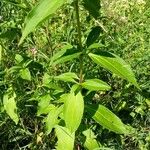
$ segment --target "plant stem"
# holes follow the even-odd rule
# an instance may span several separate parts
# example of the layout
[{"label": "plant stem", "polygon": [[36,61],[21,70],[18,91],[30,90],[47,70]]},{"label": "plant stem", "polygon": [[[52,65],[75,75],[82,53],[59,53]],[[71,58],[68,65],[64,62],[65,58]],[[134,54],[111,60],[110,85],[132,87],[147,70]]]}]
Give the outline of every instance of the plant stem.
[{"label": "plant stem", "polygon": [[[81,33],[81,26],[79,12],[79,0],[75,0],[74,3],[75,10],[76,14],[77,27],[78,39],[78,47],[81,52],[82,52],[82,48]],[[82,83],[83,79],[83,54],[81,54],[79,60],[80,58],[80,66],[79,79],[80,77],[79,83]]]}]

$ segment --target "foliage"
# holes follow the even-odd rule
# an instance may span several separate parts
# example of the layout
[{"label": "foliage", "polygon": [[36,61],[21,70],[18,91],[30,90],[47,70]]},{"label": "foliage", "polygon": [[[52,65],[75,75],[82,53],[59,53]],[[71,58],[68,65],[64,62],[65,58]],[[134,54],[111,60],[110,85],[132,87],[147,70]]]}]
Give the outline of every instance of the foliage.
[{"label": "foliage", "polygon": [[147,150],[150,146],[150,98],[149,62],[150,56],[149,45],[149,26],[148,17],[150,13],[150,4],[148,0],[129,1],[113,0],[92,0],[42,0],[38,1],[24,0],[2,0],[0,3],[1,10],[0,19],[0,96],[0,136],[2,137],[0,141],[1,149],[65,149],[69,150],[78,149],[136,149]]}]

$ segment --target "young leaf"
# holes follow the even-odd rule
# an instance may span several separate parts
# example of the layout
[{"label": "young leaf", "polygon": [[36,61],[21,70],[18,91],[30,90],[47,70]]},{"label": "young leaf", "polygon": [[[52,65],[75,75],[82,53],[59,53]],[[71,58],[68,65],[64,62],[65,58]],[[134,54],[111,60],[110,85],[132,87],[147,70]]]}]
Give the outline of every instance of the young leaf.
[{"label": "young leaf", "polygon": [[53,82],[48,83],[50,84],[43,84],[43,86],[48,88],[51,89],[62,91],[64,91],[63,88],[60,87],[60,86]]},{"label": "young leaf", "polygon": [[43,81],[43,85],[48,85],[52,80],[51,76],[46,73],[45,73],[42,80]]},{"label": "young leaf", "polygon": [[53,127],[54,129],[54,126],[58,124],[58,117],[59,115],[62,111],[63,106],[58,107],[60,108],[55,108],[57,107],[52,108],[47,117],[45,121],[46,123],[46,132],[48,135],[51,131]]},{"label": "young leaf", "polygon": [[100,16],[100,12],[99,11],[101,7],[100,4],[100,0],[83,0],[83,4],[86,10],[88,10],[90,15],[92,16],[96,19]]},{"label": "young leaf", "polygon": [[23,61],[23,57],[21,55],[17,54],[16,54],[15,58],[16,64],[18,64]]},{"label": "young leaf", "polygon": [[19,120],[19,118],[16,112],[17,110],[17,108],[15,100],[15,93],[10,99],[8,95],[9,94],[5,94],[3,98],[3,102],[4,108],[5,109],[7,113],[13,121],[17,124],[18,124]]},{"label": "young leaf", "polygon": [[66,125],[66,126],[71,132],[75,132],[78,128],[81,122],[81,120],[83,115],[84,107],[84,103],[83,98],[80,92],[76,95],[72,92],[73,93],[68,94],[68,97],[67,95],[66,100],[64,104],[64,117]]},{"label": "young leaf", "polygon": [[20,77],[23,79],[31,81],[31,76],[30,72],[28,68],[23,68],[25,69],[21,69],[19,73],[20,73]]},{"label": "young leaf", "polygon": [[110,90],[111,87],[106,83],[105,82],[98,79],[90,79],[88,80],[87,80],[81,84],[83,87],[91,91],[106,90]]},{"label": "young leaf", "polygon": [[95,138],[96,138],[96,137],[91,129],[87,129],[86,131],[83,131],[83,133],[86,137],[85,144],[84,142],[84,147],[88,149],[89,150],[99,149],[99,147],[100,147],[98,142],[97,142]]},{"label": "young leaf", "polygon": [[50,113],[50,111],[53,107],[53,105],[50,105],[50,100],[52,99],[50,95],[48,94],[45,95],[40,97],[40,99],[38,105],[38,109],[37,114],[38,116],[42,114],[47,114],[49,111]]},{"label": "young leaf", "polygon": [[91,105],[93,106],[88,105],[87,107],[87,111],[94,120],[105,128],[109,129],[111,131],[121,134],[126,134],[127,132],[127,130],[125,126],[119,118],[113,113],[108,109],[102,105],[93,105],[95,106]]},{"label": "young leaf", "polygon": [[64,127],[58,126],[57,125],[55,129],[58,140],[57,146],[56,149],[59,150],[73,150],[74,146],[75,134],[74,133],[70,133],[69,129],[68,129]]},{"label": "young leaf", "polygon": [[55,13],[55,12],[59,7],[63,5],[66,0],[41,0],[31,11],[26,18],[25,22],[25,26],[23,30],[22,36],[20,40],[19,45],[21,44],[28,34],[34,30],[41,22],[54,13]]},{"label": "young leaf", "polygon": [[78,80],[79,79],[77,75],[75,73],[71,72],[66,72],[68,73],[64,73],[58,76],[54,77],[55,80],[60,80],[69,82],[73,82],[76,83],[75,79]]},{"label": "young leaf", "polygon": [[127,80],[133,84],[138,88],[139,88],[139,87],[135,78],[133,71],[131,69],[130,65],[129,65],[122,59],[116,55],[108,52],[104,52],[103,51],[99,52],[99,55],[98,55],[90,53],[89,54],[90,58],[96,63],[101,66],[109,70],[113,73],[114,73],[119,76]]}]

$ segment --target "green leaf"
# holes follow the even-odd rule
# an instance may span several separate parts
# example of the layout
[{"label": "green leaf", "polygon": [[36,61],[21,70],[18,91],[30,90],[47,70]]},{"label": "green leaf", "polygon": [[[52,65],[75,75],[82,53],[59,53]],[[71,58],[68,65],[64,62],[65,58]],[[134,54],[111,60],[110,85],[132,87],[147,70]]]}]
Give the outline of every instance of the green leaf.
[{"label": "green leaf", "polygon": [[80,56],[81,52],[74,48],[72,45],[68,44],[64,46],[61,50],[62,51],[60,51],[55,54],[54,55],[51,59],[50,65],[57,65],[57,64],[66,62],[71,60],[75,58],[78,58]]},{"label": "green leaf", "polygon": [[25,69],[21,69],[19,73],[20,73],[20,77],[23,79],[31,81],[31,76],[30,72],[28,68],[23,68]]},{"label": "green leaf", "polygon": [[51,59],[51,63],[55,61],[61,57],[68,51],[70,50],[72,53],[73,49],[73,46],[71,44],[68,44],[64,45],[61,49],[61,50],[54,54],[52,58]]},{"label": "green leaf", "polygon": [[8,75],[9,74],[13,74],[11,73],[18,72],[21,68],[21,66],[14,66],[10,68],[7,70]]},{"label": "green leaf", "polygon": [[28,34],[34,30],[39,24],[51,15],[56,12],[57,9],[64,4],[66,0],[41,0],[31,11],[27,16],[25,22],[25,26],[23,30],[22,36],[20,40],[19,45],[21,44]]},{"label": "green leaf", "polygon": [[54,79],[56,80],[60,80],[70,82],[72,82],[76,83],[75,79],[78,80],[79,79],[77,75],[75,73],[71,72],[66,72],[68,73],[64,73],[58,76],[55,76]]},{"label": "green leaf", "polygon": [[101,7],[100,4],[100,0],[83,0],[83,4],[86,10],[88,10],[90,15],[94,17],[96,20],[100,15],[100,11],[99,11]]},{"label": "green leaf", "polygon": [[21,55],[17,54],[16,54],[15,58],[16,64],[18,64],[23,61],[23,57]]},{"label": "green leaf", "polygon": [[48,88],[50,89],[59,90],[57,91],[62,91],[63,92],[64,91],[63,88],[60,87],[60,86],[53,82],[48,83],[50,84],[44,84],[43,86]]},{"label": "green leaf", "polygon": [[66,127],[57,126],[55,129],[58,140],[57,146],[56,149],[59,150],[73,150],[74,146],[75,134],[74,133],[70,133],[69,129],[65,128]]},{"label": "green leaf", "polygon": [[63,106],[63,105],[59,107],[58,108],[54,107],[51,109],[45,121],[46,125],[46,133],[47,135],[51,132],[52,128],[56,127],[54,126],[57,125],[59,121],[58,118],[59,114],[62,112]]},{"label": "green leaf", "polygon": [[50,100],[52,99],[50,95],[48,94],[41,96],[39,101],[38,104],[38,109],[37,114],[38,116],[42,114],[46,114],[50,112],[50,111],[53,107],[53,105],[50,105]]},{"label": "green leaf", "polygon": [[83,87],[91,91],[106,90],[110,90],[111,88],[108,84],[103,81],[102,81],[98,79],[91,79],[87,80],[81,84]]},{"label": "green leaf", "polygon": [[96,139],[88,138],[86,138],[86,140],[84,144],[84,147],[88,149],[89,150],[96,150],[97,149],[98,150],[99,148],[98,141],[97,143]]},{"label": "green leaf", "polygon": [[51,76],[46,73],[45,73],[42,80],[43,81],[43,85],[48,85],[52,80]]},{"label": "green leaf", "polygon": [[83,97],[80,92],[76,95],[72,92],[73,93],[68,94],[68,97],[67,95],[66,100],[64,104],[64,117],[66,125],[67,128],[72,132],[76,131],[78,128],[81,122],[83,114],[84,108],[84,104]]},{"label": "green leaf", "polygon": [[67,56],[64,56],[55,61],[53,64],[54,65],[66,62],[71,60],[75,58],[78,58],[81,54],[81,52],[77,52],[79,53],[75,53]]},{"label": "green leaf", "polygon": [[46,73],[45,73],[42,80],[43,81],[43,85],[41,85],[50,89],[55,89],[56,90],[63,91],[63,89],[55,83],[53,81],[53,77],[52,77]]},{"label": "green leaf", "polygon": [[83,131],[83,133],[86,137],[85,144],[84,142],[84,147],[88,149],[88,150],[92,150],[97,149],[100,147],[98,142],[97,142],[95,138],[96,138],[96,137],[91,129],[87,129],[86,131]]},{"label": "green leaf", "polygon": [[15,100],[15,96],[16,98],[15,93],[10,99],[8,94],[5,94],[3,98],[3,102],[4,108],[5,109],[7,113],[13,121],[17,124],[18,124],[19,120],[19,118],[17,114],[17,108]]},{"label": "green leaf", "polygon": [[99,43],[95,43],[91,44],[88,48],[88,50],[101,48],[101,47],[105,47],[103,44]]},{"label": "green leaf", "polygon": [[90,53],[89,54],[90,58],[96,63],[101,66],[109,70],[113,73],[114,73],[119,76],[127,80],[133,84],[138,88],[139,88],[139,87],[135,78],[133,71],[131,69],[130,65],[129,65],[122,59],[116,55],[108,52],[101,51],[100,50],[99,55],[94,54]]},{"label": "green leaf", "polygon": [[91,105],[93,106],[88,105],[87,107],[87,111],[89,114],[94,120],[105,128],[110,130],[111,131],[121,134],[126,134],[128,133],[126,127],[118,117],[108,109],[102,105]]},{"label": "green leaf", "polygon": [[101,31],[102,31],[100,26],[95,26],[97,27],[93,27],[87,38],[86,44],[87,46],[88,47],[96,41],[100,35]]}]

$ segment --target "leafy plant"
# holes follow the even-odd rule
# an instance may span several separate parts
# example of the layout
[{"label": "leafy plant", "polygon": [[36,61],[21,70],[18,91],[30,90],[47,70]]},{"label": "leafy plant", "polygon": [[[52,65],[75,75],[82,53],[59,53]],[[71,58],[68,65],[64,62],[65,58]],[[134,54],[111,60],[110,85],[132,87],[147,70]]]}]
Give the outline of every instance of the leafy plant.
[{"label": "leafy plant", "polygon": [[[137,97],[138,100],[137,105],[131,107],[129,97],[135,96],[137,91],[143,95],[143,92],[138,84],[134,74],[135,70],[133,72],[129,64],[123,59],[119,55],[124,57],[122,49],[124,41],[121,39],[121,35],[116,35],[119,28],[115,30],[111,19],[108,21],[106,17],[102,16],[101,9],[105,9],[105,3],[101,6],[101,0],[41,0],[38,2],[33,2],[24,0],[15,2],[5,1],[9,6],[13,7],[17,10],[21,10],[23,16],[27,14],[22,31],[22,37],[20,37],[20,27],[25,17],[15,16],[19,19],[14,23],[10,23],[11,30],[7,30],[0,35],[0,64],[3,70],[0,74],[0,82],[2,105],[0,102],[0,107],[2,118],[6,118],[5,122],[11,118],[15,133],[15,138],[11,141],[20,142],[14,148],[19,148],[24,141],[26,146],[21,148],[43,149],[55,148],[59,150],[87,149],[91,150],[95,149],[107,149],[116,138],[123,146],[126,139],[130,138],[134,141],[138,141],[139,137],[137,130],[132,128],[129,121],[123,115],[122,120],[117,116],[122,116],[121,112],[125,110],[129,111],[128,116],[133,117],[140,115],[143,117],[149,105],[149,101],[147,98],[142,102],[141,98]],[[141,139],[138,147],[143,147],[143,142]],[[13,35],[15,32],[15,37],[8,37],[9,32]],[[105,137],[110,143],[105,145]],[[125,35],[124,30],[119,33]],[[148,142],[149,136],[145,135]],[[99,138],[99,135],[102,135],[104,138]],[[112,34],[110,28],[114,29]],[[119,25],[118,18],[112,18],[117,20]],[[45,141],[51,144],[44,144]],[[6,26],[5,22],[2,27]],[[2,122],[0,126],[4,126]],[[4,149],[8,149],[7,145]],[[28,12],[29,8],[32,11]],[[108,28],[104,25],[107,24]],[[110,33],[106,30],[110,30]],[[81,21],[86,20],[86,22]]]},{"label": "leafy plant", "polygon": [[[128,65],[120,58],[114,54],[105,52],[101,54],[100,50],[99,53],[95,54],[91,52],[86,52],[87,50],[82,45],[81,25],[80,21],[79,6],[79,0],[74,0],[74,9],[76,13],[76,20],[78,39],[78,44],[77,48],[79,52],[80,65],[79,72],[79,77],[74,73],[69,72],[53,77],[53,80],[61,80],[67,82],[71,82],[76,83],[72,87],[70,92],[63,97],[63,101],[59,102],[56,98],[56,103],[60,105],[63,109],[62,112],[57,110],[60,108],[53,108],[49,113],[46,119],[47,132],[50,133],[52,128],[56,128],[56,134],[58,138],[58,149],[64,149],[63,143],[59,141],[65,138],[66,135],[63,134],[64,130],[73,134],[75,133],[81,123],[84,116],[83,117],[84,107],[85,104],[90,109],[84,110],[88,112],[92,111],[91,116],[93,119],[105,128],[106,128],[117,133],[126,134],[128,133],[126,126],[122,122],[118,117],[105,107],[97,104],[98,108],[89,106],[91,105],[84,101],[84,96],[87,96],[91,91],[100,90],[108,90],[111,88],[105,82],[98,79],[90,79],[86,80],[83,75],[84,68],[83,67],[83,58],[89,55],[92,60],[98,64],[114,73],[119,76],[124,78],[139,88],[133,73],[129,65]],[[23,30],[23,34],[19,44],[21,44],[26,36],[32,31],[34,30],[37,25],[43,21],[50,15],[54,13],[65,1],[61,1],[55,0],[52,1],[46,0],[38,2],[40,3],[34,7],[28,15],[25,22],[25,26]],[[100,7],[97,7],[97,4],[100,4],[100,1],[94,1],[90,2],[85,0],[83,4],[85,7],[94,18],[97,18]],[[71,59],[69,53],[63,56],[64,52],[62,53],[54,54],[53,61],[61,57],[61,60],[64,60],[68,55],[70,58],[65,61],[69,61]],[[27,69],[23,69],[25,70],[21,70],[21,76],[26,79],[30,80],[29,74]],[[91,46],[95,41],[97,37],[90,39],[92,35],[90,32],[87,42],[87,47]],[[66,123],[60,128],[56,126],[62,119]],[[84,95],[81,94],[83,88],[90,90]],[[73,148],[71,140],[68,144],[68,150]],[[65,62],[64,61],[60,61],[57,64]]]}]

